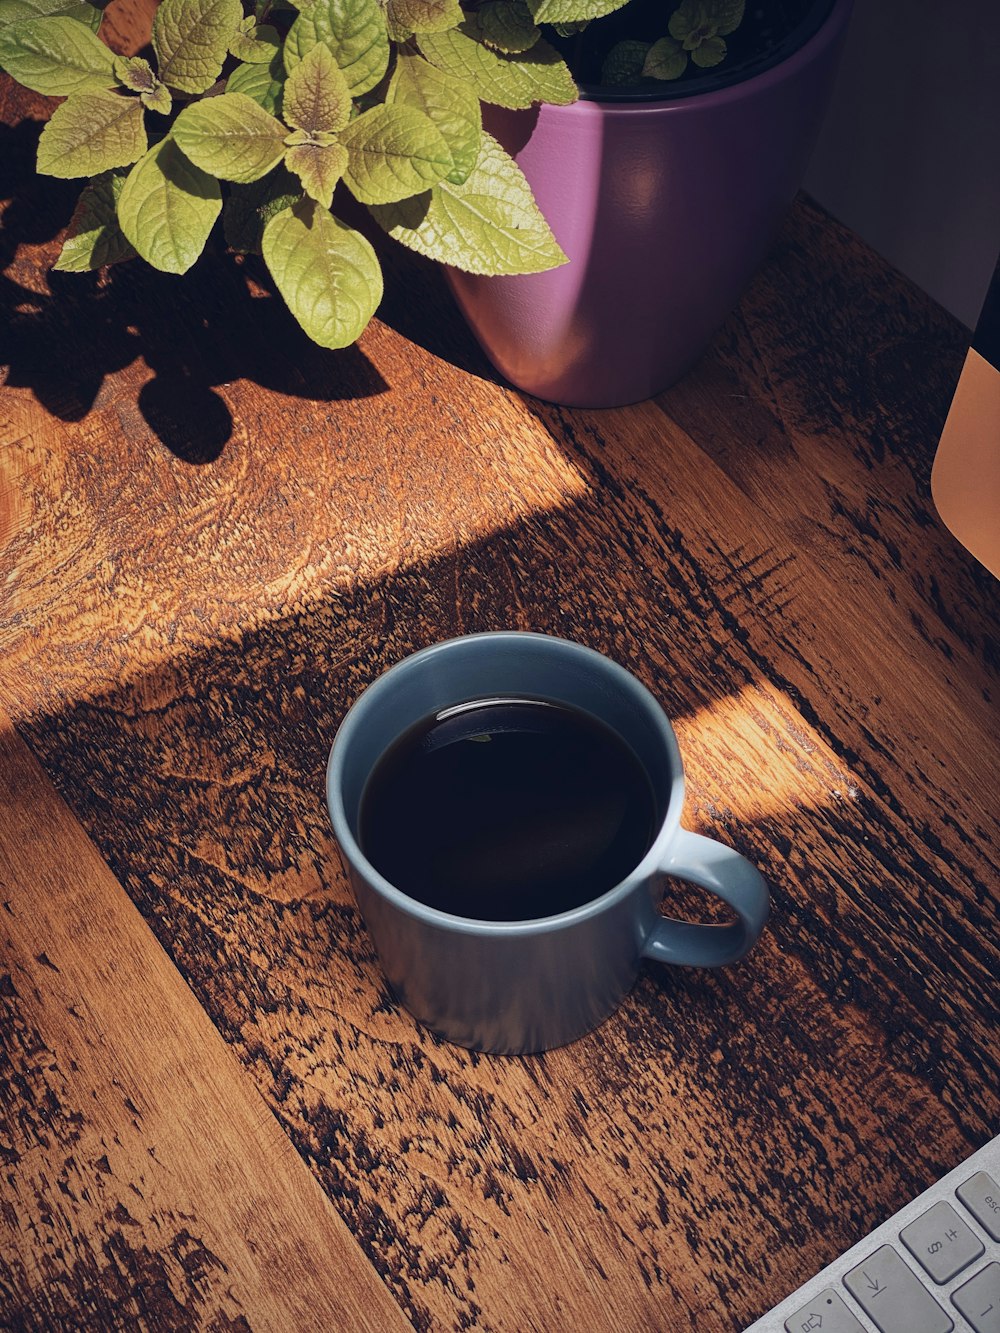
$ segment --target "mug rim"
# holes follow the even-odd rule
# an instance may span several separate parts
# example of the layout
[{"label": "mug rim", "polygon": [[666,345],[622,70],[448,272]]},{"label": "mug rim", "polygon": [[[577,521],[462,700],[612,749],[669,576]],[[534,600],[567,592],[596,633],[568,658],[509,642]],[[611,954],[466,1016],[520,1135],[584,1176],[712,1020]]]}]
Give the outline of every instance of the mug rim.
[{"label": "mug rim", "polygon": [[[485,936],[524,936],[560,930],[599,915],[616,905],[658,874],[666,874],[667,850],[679,827],[684,797],[684,771],[678,743],[671,723],[661,704],[641,680],[626,668],[603,653],[577,641],[536,631],[482,631],[438,641],[403,657],[367,685],[345,713],[332,741],[326,768],[326,795],[328,812],[337,842],[350,864],[360,870],[369,886],[399,910],[446,931]],[[656,732],[667,754],[673,776],[667,803],[656,836],[640,861],[623,879],[602,894],[557,914],[511,921],[500,921],[448,913],[404,892],[382,875],[365,855],[347,820],[342,794],[343,753],[368,711],[377,706],[380,698],[401,676],[420,669],[425,662],[462,644],[499,640],[535,641],[597,662],[601,671],[615,679],[622,688],[639,699],[655,720]]]}]

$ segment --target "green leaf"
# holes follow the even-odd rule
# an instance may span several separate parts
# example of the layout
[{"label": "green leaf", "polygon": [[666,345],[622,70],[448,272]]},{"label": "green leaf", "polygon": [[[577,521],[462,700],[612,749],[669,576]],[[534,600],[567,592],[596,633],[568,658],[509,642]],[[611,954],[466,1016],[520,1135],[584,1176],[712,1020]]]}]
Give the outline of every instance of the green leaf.
[{"label": "green leaf", "polygon": [[98,31],[103,15],[102,9],[94,5],[76,0],[0,0],[0,28],[24,19],[51,16],[64,16],[86,24],[94,33]]},{"label": "green leaf", "polygon": [[324,348],[347,347],[359,337],[381,301],[383,286],[379,262],[369,242],[309,199],[280,212],[267,223],[263,237],[263,253],[268,269],[292,314],[310,338]]},{"label": "green leaf", "polygon": [[585,21],[602,17],[623,7],[630,0],[527,0],[528,6],[536,22],[559,23],[568,23]]},{"label": "green leaf", "polygon": [[386,0],[386,16],[389,24],[410,34],[415,33],[441,31],[458,25],[463,20],[463,13],[458,0]]},{"label": "green leaf", "polygon": [[672,13],[668,22],[668,31],[671,37],[680,42],[685,43],[691,32],[697,25],[697,16],[692,17],[690,6],[686,7],[683,3]]},{"label": "green leaf", "polygon": [[172,106],[171,94],[164,84],[159,80],[148,61],[139,57],[116,57],[114,63],[115,76],[123,86],[137,93],[144,106],[161,114],[169,114]]},{"label": "green leaf", "polygon": [[540,272],[566,263],[566,258],[534,201],[531,190],[517,165],[490,135],[484,133],[480,161],[466,182],[459,187],[443,181],[424,194],[390,205],[374,207],[370,210],[377,221],[395,239],[426,256],[474,273],[495,275]]},{"label": "green leaf", "polygon": [[578,98],[578,91],[568,68],[554,48],[541,39],[525,54],[506,55],[490,50],[477,39],[480,31],[474,17],[469,17],[459,28],[440,33],[422,35],[417,38],[421,52],[437,68],[472,85],[482,100],[509,108],[526,108],[541,101],[563,105],[573,102]]},{"label": "green leaf", "polygon": [[243,62],[258,64],[268,64],[276,55],[280,54],[281,40],[276,29],[269,25],[258,25],[255,18],[251,16],[242,20],[239,28],[230,40],[229,53]]},{"label": "green leaf", "polygon": [[280,52],[266,66],[249,63],[238,65],[229,76],[226,86],[227,92],[240,93],[250,98],[269,113],[277,115],[281,107],[285,75],[283,61]]},{"label": "green leaf", "polygon": [[646,61],[652,50],[650,43],[637,40],[625,40],[615,44],[605,57],[601,70],[600,81],[601,85],[618,86],[636,83],[641,79]]},{"label": "green leaf", "polygon": [[348,151],[349,164],[344,176],[346,183],[357,199],[366,204],[386,204],[417,194],[442,179],[453,169],[454,163],[446,142],[427,115],[413,107],[392,104],[377,106],[357,117],[341,134],[341,141]]},{"label": "green leaf", "polygon": [[268,176],[248,185],[232,185],[224,205],[222,217],[226,243],[238,253],[260,253],[264,226],[274,216],[302,198],[302,188],[296,177],[281,166]]},{"label": "green leaf", "polygon": [[172,98],[169,90],[161,82],[152,91],[140,93],[140,100],[146,108],[158,114],[169,115],[172,109]]},{"label": "green leaf", "polygon": [[717,33],[724,36],[728,35],[737,29],[743,20],[745,7],[745,0],[710,0],[709,7],[712,22]]},{"label": "green leaf", "polygon": [[716,30],[710,18],[708,9],[703,0],[683,0],[671,16],[668,25],[668,30],[671,36],[682,44],[685,50],[691,52]]},{"label": "green leaf", "polygon": [[130,165],[142,156],[147,146],[142,106],[137,98],[102,91],[76,93],[58,106],[42,130],[38,145],[37,170],[41,174],[64,178],[92,176],[113,168]]},{"label": "green leaf", "polygon": [[35,92],[56,96],[68,96],[78,92],[112,88],[115,84],[112,53],[87,26],[70,17],[54,16],[22,20],[0,28],[0,68],[5,70],[19,83]]},{"label": "green leaf", "polygon": [[315,0],[308,8],[304,8],[290,29],[284,45],[284,59],[288,73],[318,44],[327,45],[345,76],[352,96],[356,97],[372,89],[385,74],[389,60],[389,45],[385,19],[377,0]]},{"label": "green leaf", "polygon": [[541,31],[535,23],[524,0],[488,0],[478,12],[481,40],[487,45],[501,52],[509,54],[519,54],[530,50],[541,36]]},{"label": "green leaf", "polygon": [[283,118],[288,125],[309,131],[338,131],[348,124],[352,112],[352,99],[346,79],[327,46],[317,45],[311,49],[289,75],[284,91]]},{"label": "green leaf", "polygon": [[437,69],[422,57],[401,51],[397,55],[396,67],[389,89],[387,100],[392,104],[413,107],[424,112],[437,128],[451,153],[454,165],[446,178],[454,184],[461,184],[474,168],[480,152],[482,120],[480,99],[476,90],[466,83]]},{"label": "green leaf", "polygon": [[238,30],[243,14],[240,0],[162,0],[154,17],[152,39],[160,79],[171,88],[194,94],[206,91],[220,75],[231,37]]},{"label": "green leaf", "polygon": [[722,35],[728,35],[738,28],[744,16],[744,0],[683,0],[671,17],[667,28],[672,36],[682,42],[686,50],[693,52],[705,43],[709,44],[709,53],[706,59],[694,61],[707,67],[718,63],[725,55],[716,57],[719,49],[715,39]]},{"label": "green leaf", "polygon": [[137,254],[122,232],[116,214],[116,205],[125,181],[125,172],[107,172],[100,175],[83,190],[70,222],[55,269],[68,272],[85,272],[132,258]]},{"label": "green leaf", "polygon": [[113,68],[116,78],[125,88],[137,93],[152,91],[159,81],[149,62],[140,57],[129,57],[115,56],[113,62]]},{"label": "green leaf", "polygon": [[703,39],[691,52],[691,61],[700,68],[711,68],[722,62],[727,52],[727,45],[724,39],[718,36],[710,36]]},{"label": "green leaf", "polygon": [[185,156],[198,168],[224,180],[246,183],[259,179],[275,167],[284,155],[285,130],[282,124],[244,94],[227,92],[192,104],[183,110],[174,123],[171,133]]},{"label": "green leaf", "polygon": [[395,43],[398,49],[413,37],[413,31],[395,22],[386,8],[385,15],[387,34],[391,43]]},{"label": "green leaf", "polygon": [[285,157],[285,166],[299,177],[307,195],[326,208],[330,207],[335,187],[346,171],[349,159],[348,151],[339,143],[322,144],[313,142],[288,147]]},{"label": "green leaf", "polygon": [[688,56],[679,43],[669,37],[664,37],[655,42],[648,50],[639,72],[641,77],[663,80],[672,80],[681,76],[688,65]]},{"label": "green leaf", "polygon": [[172,138],[167,137],[147,153],[132,169],[127,178],[118,203],[118,216],[122,231],[141,257],[159,270],[177,274],[185,273],[199,257],[221,209],[221,189],[217,180],[203,172],[188,161]]}]

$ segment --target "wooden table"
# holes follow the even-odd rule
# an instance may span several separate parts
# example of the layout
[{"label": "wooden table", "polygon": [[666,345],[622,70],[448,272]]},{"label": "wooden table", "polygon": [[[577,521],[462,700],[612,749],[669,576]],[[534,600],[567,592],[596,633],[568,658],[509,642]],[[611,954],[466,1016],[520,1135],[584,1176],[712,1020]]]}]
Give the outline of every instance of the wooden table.
[{"label": "wooden table", "polygon": [[[996,583],[942,528],[928,495],[931,460],[969,334],[809,201],[799,200],[766,265],[700,365],[658,400],[611,412],[558,410],[497,383],[430,268],[405,254],[391,259],[390,297],[356,350],[325,354],[304,341],[254,265],[208,255],[184,282],[126,265],[101,278],[48,274],[75,191],[30,172],[44,101],[3,86],[0,448],[0,824],[0,1324],[17,1329],[114,1328],[617,1330],[738,1330],[1000,1128]],[[578,1044],[534,1058],[486,1058],[440,1043],[393,1003],[350,894],[323,810],[323,766],[338,721],[364,685],[408,652],[442,637],[505,626],[565,634],[605,651],[646,680],[675,720],[690,779],[686,823],[737,846],[773,883],[774,920],[744,963],[719,972],[647,969],[617,1016]]]}]

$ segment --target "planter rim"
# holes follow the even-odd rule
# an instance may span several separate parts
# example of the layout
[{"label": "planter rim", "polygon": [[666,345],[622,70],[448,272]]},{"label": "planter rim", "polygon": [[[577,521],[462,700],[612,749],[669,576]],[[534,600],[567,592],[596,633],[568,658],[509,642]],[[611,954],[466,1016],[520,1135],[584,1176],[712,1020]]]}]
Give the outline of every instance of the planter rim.
[{"label": "planter rim", "polygon": [[837,38],[846,23],[853,5],[853,0],[834,0],[829,11],[818,27],[804,43],[774,65],[716,89],[656,97],[640,93],[601,94],[582,91],[578,101],[565,105],[543,103],[536,109],[547,116],[573,114],[606,115],[625,115],[662,114],[669,110],[679,113],[720,107],[754,94],[764,92],[796,74],[813,60],[817,53]]}]

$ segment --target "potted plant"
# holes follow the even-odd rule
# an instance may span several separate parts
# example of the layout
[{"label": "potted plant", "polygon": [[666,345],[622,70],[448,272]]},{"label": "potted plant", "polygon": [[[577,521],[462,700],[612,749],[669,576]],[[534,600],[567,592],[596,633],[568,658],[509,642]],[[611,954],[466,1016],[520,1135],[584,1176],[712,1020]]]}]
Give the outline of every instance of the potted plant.
[{"label": "potted plant", "polygon": [[[685,0],[665,7],[640,0],[385,0],[251,0],[248,13],[242,0],[162,0],[155,14],[150,47],[139,56],[116,56],[100,38],[102,9],[88,0],[0,0],[0,67],[33,91],[60,98],[38,141],[38,172],[85,182],[55,267],[78,272],[137,257],[168,273],[183,274],[195,263],[218,224],[231,250],[261,253],[275,285],[305,332],[323,347],[345,347],[360,335],[382,300],[382,275],[375,249],[340,206],[352,196],[390,237],[448,266],[459,302],[499,369],[532,391],[559,398],[558,375],[534,382],[509,355],[510,319],[522,319],[532,299],[524,284],[557,271],[572,273],[568,286],[536,289],[544,309],[558,299],[561,313],[547,322],[579,344],[583,326],[566,305],[566,291],[605,317],[583,293],[594,271],[593,252],[615,248],[604,227],[614,194],[624,189],[626,212],[640,206],[655,216],[664,186],[662,168],[622,150],[611,129],[617,114],[601,112],[595,162],[573,168],[580,180],[537,175],[532,146],[540,144],[549,114],[583,108],[584,138],[594,138],[593,108],[680,106],[675,89],[724,65],[749,23],[740,0]],[[760,0],[761,6],[794,10],[794,22],[758,25],[764,50],[739,59],[765,61],[816,11],[844,11],[848,0]],[[755,207],[735,228],[751,233],[742,249],[756,253],[773,220]],[[734,267],[721,254],[722,240],[706,238],[710,269]],[[702,174],[715,171],[707,127],[699,151]],[[641,313],[634,324],[640,341],[660,342]],[[783,204],[790,197],[792,164],[780,164]],[[728,189],[723,201],[739,215],[742,187]],[[552,361],[531,340],[528,361]],[[579,250],[579,234],[590,229],[590,253]],[[660,248],[678,247],[668,229]],[[608,307],[624,308],[620,287]],[[780,133],[775,154],[788,153]]]}]

